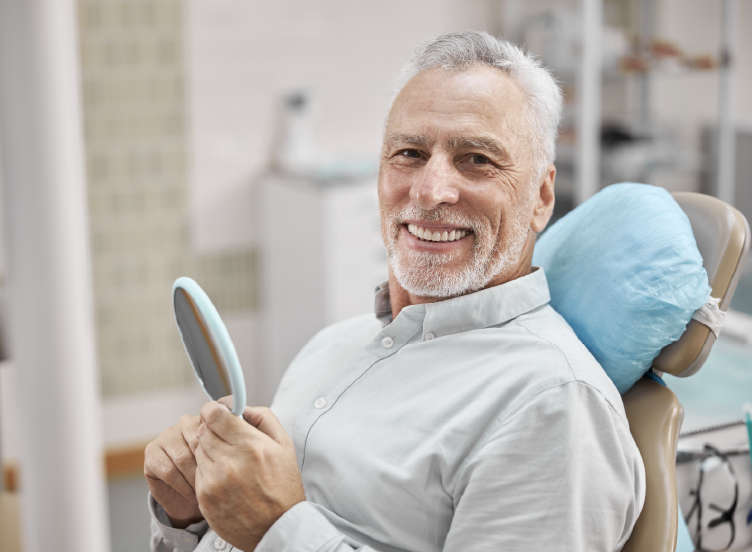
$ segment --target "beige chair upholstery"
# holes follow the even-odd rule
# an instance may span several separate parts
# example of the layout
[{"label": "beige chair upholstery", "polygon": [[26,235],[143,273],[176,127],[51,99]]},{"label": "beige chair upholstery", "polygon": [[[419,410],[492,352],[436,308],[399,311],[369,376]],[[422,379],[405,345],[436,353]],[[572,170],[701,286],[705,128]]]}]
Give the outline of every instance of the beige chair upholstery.
[{"label": "beige chair upholstery", "polygon": [[[645,505],[631,537],[623,550],[629,552],[673,552],[676,546],[678,514],[675,467],[676,446],[684,411],[675,396],[669,389],[652,380],[642,378],[623,398],[632,433],[643,457],[647,479],[647,492]],[[750,230],[748,222],[740,212],[716,198],[696,193],[675,193],[674,197],[689,218],[709,279],[713,297],[720,298],[720,309],[726,311],[741,274],[744,258],[750,246]],[[652,365],[654,370],[684,377],[694,374],[702,365],[715,341],[715,336],[707,326],[692,320],[679,340],[663,349]]]}]

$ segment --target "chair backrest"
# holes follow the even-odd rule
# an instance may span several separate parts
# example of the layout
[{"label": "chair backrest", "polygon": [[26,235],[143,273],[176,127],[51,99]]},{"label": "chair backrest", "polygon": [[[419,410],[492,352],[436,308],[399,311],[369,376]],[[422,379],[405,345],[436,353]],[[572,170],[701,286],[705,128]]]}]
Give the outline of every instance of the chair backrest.
[{"label": "chair backrest", "polygon": [[[631,536],[623,550],[629,552],[649,550],[653,552],[673,552],[676,546],[678,505],[677,501],[675,463],[677,441],[684,411],[675,396],[668,388],[650,379],[642,378],[623,398],[632,433],[639,448],[645,465],[647,491],[645,504]],[[693,193],[675,193],[674,197],[689,218],[711,287],[711,295],[720,299],[720,309],[726,311],[740,278],[746,253],[750,246],[750,230],[748,222],[739,211],[714,197]],[[653,362],[653,370],[683,377],[694,374],[702,365],[715,341],[715,336],[709,328],[696,320],[691,320],[680,339],[664,348]]]}]

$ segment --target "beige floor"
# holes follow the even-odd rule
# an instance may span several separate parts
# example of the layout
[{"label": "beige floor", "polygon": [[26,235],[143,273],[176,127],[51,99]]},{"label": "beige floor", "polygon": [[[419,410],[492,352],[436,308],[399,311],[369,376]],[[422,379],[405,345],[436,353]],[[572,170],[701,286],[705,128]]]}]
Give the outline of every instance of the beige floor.
[{"label": "beige floor", "polygon": [[5,552],[21,552],[20,539],[20,530],[18,513],[19,509],[17,495],[4,492],[0,494],[0,548]]}]

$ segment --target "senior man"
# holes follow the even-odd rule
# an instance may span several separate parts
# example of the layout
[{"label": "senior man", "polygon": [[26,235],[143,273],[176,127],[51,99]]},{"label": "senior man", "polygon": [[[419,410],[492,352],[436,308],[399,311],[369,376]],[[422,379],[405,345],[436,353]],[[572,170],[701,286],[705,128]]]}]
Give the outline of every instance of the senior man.
[{"label": "senior man", "polygon": [[613,551],[623,547],[642,508],[645,490],[644,470],[616,388],[562,318],[550,307],[545,272],[530,266],[535,237],[546,226],[554,206],[554,142],[561,109],[561,93],[548,72],[513,45],[480,32],[446,34],[425,45],[408,66],[405,83],[394,100],[386,124],[378,185],[383,239],[388,253],[389,281],[376,289],[376,312],[326,327],[300,351],[283,378],[270,409],[246,408],[243,421],[217,402],[206,403],[198,417],[186,416],[147,446],[145,469],[151,492],[152,550],[220,550],[232,547],[245,551],[524,551]]}]

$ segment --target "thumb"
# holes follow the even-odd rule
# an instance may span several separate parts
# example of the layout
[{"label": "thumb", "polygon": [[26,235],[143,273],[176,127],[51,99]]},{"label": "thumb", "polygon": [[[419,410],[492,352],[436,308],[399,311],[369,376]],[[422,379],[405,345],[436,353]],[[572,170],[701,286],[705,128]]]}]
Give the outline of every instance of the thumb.
[{"label": "thumb", "polygon": [[289,435],[271,409],[267,407],[246,407],[243,412],[243,418],[249,423],[278,443],[282,444],[290,440]]}]

